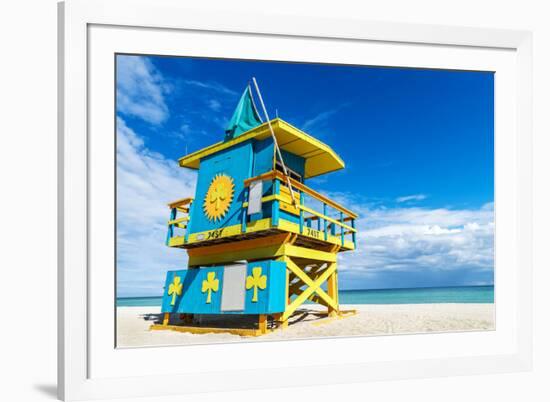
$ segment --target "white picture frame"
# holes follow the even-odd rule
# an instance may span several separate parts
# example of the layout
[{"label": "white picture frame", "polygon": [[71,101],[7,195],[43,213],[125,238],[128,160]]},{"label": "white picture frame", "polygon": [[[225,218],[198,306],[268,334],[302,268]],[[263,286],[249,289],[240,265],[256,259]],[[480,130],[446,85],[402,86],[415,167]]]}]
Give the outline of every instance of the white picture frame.
[{"label": "white picture frame", "polygon": [[[531,310],[532,230],[532,179],[531,86],[532,37],[530,32],[472,28],[421,25],[355,20],[328,20],[298,16],[233,13],[214,14],[199,7],[191,9],[178,0],[70,0],[59,5],[59,350],[58,393],[63,400],[127,397],[160,396],[169,394],[352,382],[375,380],[506,372],[530,369],[532,359]],[[477,52],[480,62],[491,64],[492,52],[506,82],[496,88],[496,104],[507,88],[511,90],[507,113],[497,106],[495,135],[497,239],[503,239],[505,247],[496,247],[498,253],[507,251],[507,267],[499,279],[497,258],[496,304],[497,308],[497,330],[486,334],[409,335],[401,337],[351,338],[248,344],[117,350],[110,343],[113,318],[102,314],[114,304],[114,299],[95,297],[97,287],[91,285],[100,277],[90,267],[99,254],[89,248],[99,225],[90,226],[90,208],[96,208],[90,177],[109,173],[108,167],[101,173],[92,161],[98,156],[90,152],[98,136],[93,133],[104,123],[91,119],[90,106],[113,87],[95,90],[96,79],[90,80],[97,46],[105,52],[122,51],[116,43],[131,43],[133,36],[140,35],[140,46],[147,46],[147,37],[151,37],[151,52],[155,45],[153,35],[198,35],[202,33],[220,37],[245,38],[262,37],[262,43],[299,40],[334,42],[345,47],[368,45],[380,48],[398,46],[404,51],[413,47],[417,65],[435,66],[433,61],[422,61],[423,49],[464,53]],[[392,348],[403,355],[374,357],[368,360],[359,352],[353,358],[318,356],[318,348],[338,350],[364,350],[370,346],[382,351]],[[291,350],[297,356],[293,364],[285,365],[278,361],[255,365],[245,356],[267,352],[280,356]],[[191,369],[179,372],[172,367],[158,368],[169,349],[187,358]],[[218,353],[235,366],[201,367],[199,357],[203,353]],[[439,346],[444,351],[450,345],[457,345],[452,354],[436,353]],[[105,29],[115,30],[103,36],[112,39],[110,44],[100,40]],[[435,345],[431,352],[421,347],[428,344]],[[495,345],[484,353],[483,345]],[[499,234],[499,227],[512,229]],[[155,381],[142,381],[148,375]],[[181,386],[166,387],[174,382]]]}]

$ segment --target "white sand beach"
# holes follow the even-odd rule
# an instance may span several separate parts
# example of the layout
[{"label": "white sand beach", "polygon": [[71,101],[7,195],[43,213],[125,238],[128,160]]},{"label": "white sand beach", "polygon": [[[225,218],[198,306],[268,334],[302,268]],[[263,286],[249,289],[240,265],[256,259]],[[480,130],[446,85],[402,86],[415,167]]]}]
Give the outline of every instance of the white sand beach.
[{"label": "white sand beach", "polygon": [[[274,331],[260,337],[244,337],[225,333],[191,334],[168,330],[149,330],[150,325],[160,320],[160,307],[117,307],[117,347],[131,347],[169,345],[185,345],[198,344],[298,339],[343,336],[370,336],[414,333],[493,330],[495,326],[494,313],[494,304],[445,303],[447,304],[407,304],[385,305],[341,305],[341,310],[356,309],[358,314],[341,319],[320,318],[314,314],[301,313],[293,316],[287,329]],[[317,308],[313,305],[306,308],[312,312]]]}]

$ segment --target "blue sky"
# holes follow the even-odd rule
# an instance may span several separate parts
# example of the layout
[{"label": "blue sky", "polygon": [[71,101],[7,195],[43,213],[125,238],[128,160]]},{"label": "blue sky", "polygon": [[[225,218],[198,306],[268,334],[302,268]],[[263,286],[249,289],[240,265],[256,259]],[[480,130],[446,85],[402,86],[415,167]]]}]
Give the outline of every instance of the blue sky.
[{"label": "blue sky", "polygon": [[309,185],[359,211],[359,250],[340,255],[341,288],[380,288],[493,284],[493,184],[493,73],[453,71],[164,57],[117,56],[117,101],[118,291],[121,296],[160,295],[165,270],[186,266],[185,251],[167,249],[163,244],[168,201],[193,195],[195,173],[177,167],[176,161],[179,157],[223,139],[224,127],[251,76],[257,77],[271,117],[275,114],[330,145],[346,161],[346,169],[310,181]]}]

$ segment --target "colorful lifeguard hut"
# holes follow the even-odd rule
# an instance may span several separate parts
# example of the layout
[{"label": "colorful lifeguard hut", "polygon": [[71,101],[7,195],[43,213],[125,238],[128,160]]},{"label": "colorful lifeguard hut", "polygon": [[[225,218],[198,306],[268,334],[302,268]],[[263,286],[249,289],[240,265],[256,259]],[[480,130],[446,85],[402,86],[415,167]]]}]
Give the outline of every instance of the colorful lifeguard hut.
[{"label": "colorful lifeguard hut", "polygon": [[[198,170],[195,198],[180,199],[169,204],[170,214],[166,243],[169,247],[186,249],[188,254],[188,269],[167,272],[162,305],[163,321],[151,329],[171,329],[191,333],[228,332],[251,336],[262,335],[271,329],[287,327],[290,319],[304,308],[307,301],[327,307],[315,313],[335,317],[346,316],[339,308],[337,254],[356,249],[355,213],[306,185],[306,180],[345,168],[343,160],[327,145],[279,118],[268,120],[267,111],[263,108],[267,121],[263,122],[255,106],[250,84],[244,92],[226,131],[223,141],[182,157],[178,162],[181,167]],[[224,318],[234,323],[238,315],[252,317],[252,327],[224,325]],[[221,326],[202,325],[200,319],[208,315],[221,319]],[[256,84],[257,93],[263,105],[260,92]]]}]

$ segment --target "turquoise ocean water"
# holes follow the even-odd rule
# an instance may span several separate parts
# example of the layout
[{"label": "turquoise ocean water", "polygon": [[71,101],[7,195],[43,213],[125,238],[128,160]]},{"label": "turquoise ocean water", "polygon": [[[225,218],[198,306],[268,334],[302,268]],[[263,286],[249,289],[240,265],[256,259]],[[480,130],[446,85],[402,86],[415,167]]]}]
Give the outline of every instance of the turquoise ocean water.
[{"label": "turquoise ocean water", "polygon": [[[402,289],[356,290],[340,290],[339,295],[341,304],[411,304],[434,303],[494,303],[494,286],[469,286],[467,287],[448,287],[426,288]],[[130,297],[128,298],[117,298],[117,306],[160,306],[162,297]]]}]

